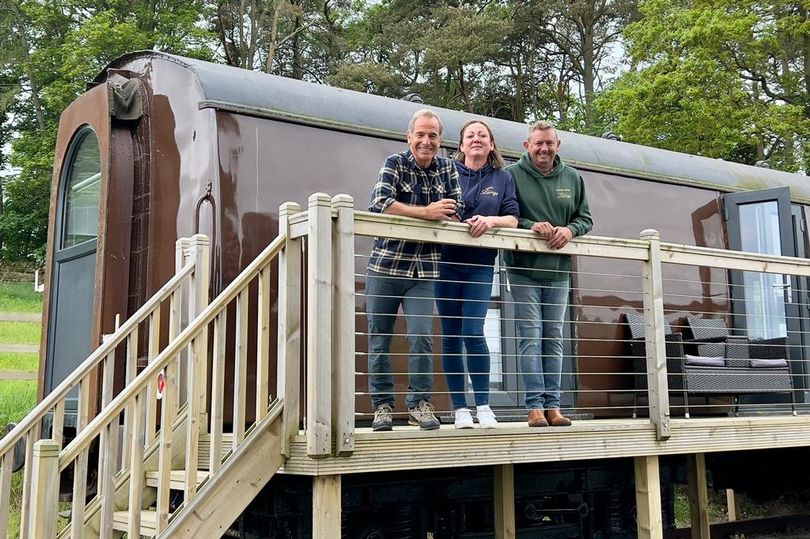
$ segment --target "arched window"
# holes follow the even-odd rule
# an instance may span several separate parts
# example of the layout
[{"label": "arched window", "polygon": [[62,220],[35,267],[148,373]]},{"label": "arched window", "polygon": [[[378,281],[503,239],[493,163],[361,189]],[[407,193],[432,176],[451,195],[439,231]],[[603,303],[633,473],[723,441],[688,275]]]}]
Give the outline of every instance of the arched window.
[{"label": "arched window", "polygon": [[94,131],[85,127],[77,136],[69,153],[64,201],[64,216],[60,249],[64,249],[96,238],[98,234],[98,215],[100,195],[101,176],[99,144]]}]

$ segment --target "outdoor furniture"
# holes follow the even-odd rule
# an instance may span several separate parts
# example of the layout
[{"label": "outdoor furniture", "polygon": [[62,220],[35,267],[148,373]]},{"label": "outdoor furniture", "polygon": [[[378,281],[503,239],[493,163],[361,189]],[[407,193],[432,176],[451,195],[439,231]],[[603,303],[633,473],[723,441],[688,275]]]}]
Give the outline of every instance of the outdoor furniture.
[{"label": "outdoor furniture", "polygon": [[790,392],[792,410],[795,410],[795,398],[788,359],[787,337],[751,340],[746,337],[731,335],[723,319],[712,318],[687,317],[687,323],[694,339],[684,339],[684,348],[687,354],[687,364],[689,352],[694,352],[700,357],[722,358],[724,365],[715,367],[705,367],[698,369],[686,377],[687,388],[689,392],[708,394],[727,394],[735,397],[735,403],[740,394]]},{"label": "outdoor furniture", "polygon": [[[750,341],[745,337],[731,335],[722,319],[689,318],[688,323],[695,339],[683,339],[681,335],[673,332],[668,323],[665,327],[666,350],[669,391],[680,391],[684,399],[685,417],[690,418],[688,395],[728,395],[734,399],[734,411],[739,396],[746,394],[790,392],[792,410],[795,410],[795,396],[788,362],[787,343],[785,338]],[[624,313],[631,335],[630,346],[632,356],[646,359],[644,316],[638,313]],[[635,394],[633,416],[635,418],[639,393],[646,390],[646,361],[635,360],[634,364]]]},{"label": "outdoor furniture", "polygon": [[[625,316],[630,333],[630,346],[631,354],[634,358],[633,362],[634,380],[634,400],[632,417],[636,419],[639,398],[642,392],[647,392],[646,342],[645,337],[645,322],[643,314],[628,311]],[[668,387],[670,391],[682,391],[686,403],[686,395],[683,380],[683,373],[684,353],[681,334],[673,332],[671,325],[665,322],[665,351],[667,363],[668,381]]]}]

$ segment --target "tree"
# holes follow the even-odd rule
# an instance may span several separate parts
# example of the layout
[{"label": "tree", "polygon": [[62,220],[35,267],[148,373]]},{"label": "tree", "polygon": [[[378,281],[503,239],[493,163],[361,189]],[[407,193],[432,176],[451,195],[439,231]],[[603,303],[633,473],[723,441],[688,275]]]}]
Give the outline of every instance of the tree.
[{"label": "tree", "polygon": [[[643,17],[625,31],[634,67],[616,86],[599,98],[599,110],[615,123],[616,128],[627,140],[716,157],[752,160],[768,158],[773,167],[788,170],[807,169],[809,155],[807,142],[810,131],[810,73],[807,62],[810,51],[810,25],[806,3],[778,1],[774,2],[685,0],[676,1],[646,0],[638,6]],[[741,151],[750,146],[754,151]]]},{"label": "tree", "polygon": [[12,138],[10,162],[18,171],[4,179],[4,205],[0,220],[0,234],[3,238],[2,257],[16,259],[40,259],[44,252],[50,187],[58,117],[62,110],[82,92],[87,81],[92,79],[105,65],[118,56],[133,49],[159,48],[166,51],[205,58],[211,58],[211,35],[199,25],[206,11],[201,0],[184,1],[170,0],[129,4],[87,1],[56,3],[46,3],[33,0],[0,0],[0,40],[3,46],[0,55],[0,77],[11,82],[6,93],[0,92],[0,105],[7,104],[4,124],[6,141]]}]

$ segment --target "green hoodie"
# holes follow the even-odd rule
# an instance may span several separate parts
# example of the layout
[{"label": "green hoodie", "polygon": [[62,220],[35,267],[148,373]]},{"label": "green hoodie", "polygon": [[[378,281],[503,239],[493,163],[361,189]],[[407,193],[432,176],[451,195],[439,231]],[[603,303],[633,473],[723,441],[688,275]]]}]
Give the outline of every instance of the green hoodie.
[{"label": "green hoodie", "polygon": [[[549,174],[545,175],[538,171],[532,163],[528,153],[524,153],[516,164],[508,166],[506,170],[514,177],[517,197],[520,211],[519,228],[530,229],[537,222],[547,221],[556,226],[567,226],[573,233],[574,237],[584,235],[592,229],[593,223],[587,199],[583,180],[577,170],[564,164],[559,156],[555,156],[555,166]],[[540,253],[506,251],[505,259],[510,269],[538,281],[567,281],[571,268],[571,255],[555,255]]]}]

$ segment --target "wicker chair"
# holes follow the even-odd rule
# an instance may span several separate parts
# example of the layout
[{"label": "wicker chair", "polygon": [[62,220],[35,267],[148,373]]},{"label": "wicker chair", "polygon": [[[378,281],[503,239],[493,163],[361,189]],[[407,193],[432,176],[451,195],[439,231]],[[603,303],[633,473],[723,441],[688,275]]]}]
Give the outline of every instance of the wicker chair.
[{"label": "wicker chair", "polygon": [[[647,391],[646,343],[645,334],[645,323],[644,316],[638,313],[629,312],[624,314],[630,333],[630,350],[633,357],[634,389],[633,419],[637,417],[638,402],[641,394]],[[688,415],[687,395],[685,389],[683,367],[685,359],[681,333],[674,333],[669,323],[665,323],[665,352],[667,361],[668,387],[671,393],[679,392],[682,394]]]},{"label": "wicker chair", "polygon": [[692,353],[702,357],[718,357],[723,359],[724,366],[689,366],[687,361],[685,367],[685,384],[690,393],[731,395],[735,400],[735,406],[739,395],[745,394],[790,392],[792,411],[795,411],[795,397],[788,359],[787,339],[782,337],[749,341],[748,337],[731,335],[723,319],[717,318],[713,319],[688,317],[687,322],[694,339],[684,339],[684,348],[687,354]]}]

